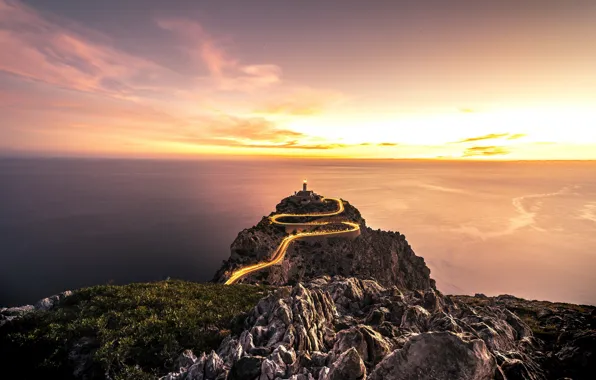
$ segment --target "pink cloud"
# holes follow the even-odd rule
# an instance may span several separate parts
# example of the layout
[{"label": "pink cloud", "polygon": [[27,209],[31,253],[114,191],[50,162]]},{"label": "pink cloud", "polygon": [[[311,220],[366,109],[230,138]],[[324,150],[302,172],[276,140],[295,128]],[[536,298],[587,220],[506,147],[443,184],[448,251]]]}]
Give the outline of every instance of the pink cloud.
[{"label": "pink cloud", "polygon": [[158,19],[156,21],[158,26],[163,29],[173,33],[184,43],[186,53],[192,57],[197,62],[201,64],[205,64],[210,74],[216,77],[221,77],[226,70],[235,68],[237,65],[237,61],[229,57],[223,48],[221,48],[215,39],[205,32],[204,28],[197,22],[185,19]]},{"label": "pink cloud", "polygon": [[198,22],[186,19],[174,18],[156,20],[158,26],[177,35],[188,55],[192,57],[199,64],[205,65],[211,76],[220,90],[229,91],[238,91],[249,92],[281,82],[282,69],[278,66],[273,64],[241,64],[238,59],[232,58],[216,39],[209,35]]},{"label": "pink cloud", "polygon": [[35,10],[19,2],[4,0],[0,0],[0,70],[15,75],[65,88],[88,92],[100,93],[120,97],[132,97],[136,92],[151,89],[145,85],[155,83],[143,83],[137,78],[162,78],[164,83],[175,74],[167,69],[145,59],[122,52],[105,43],[96,42],[91,40],[99,40],[97,33],[82,30],[76,31],[67,28],[56,22],[43,17]]},{"label": "pink cloud", "polygon": [[224,70],[228,68],[234,68],[236,65],[236,61],[231,60],[227,58],[224,51],[218,47],[211,41],[208,40],[203,43],[200,49],[200,53],[202,58],[205,62],[208,68],[212,75],[219,77],[223,75]]}]

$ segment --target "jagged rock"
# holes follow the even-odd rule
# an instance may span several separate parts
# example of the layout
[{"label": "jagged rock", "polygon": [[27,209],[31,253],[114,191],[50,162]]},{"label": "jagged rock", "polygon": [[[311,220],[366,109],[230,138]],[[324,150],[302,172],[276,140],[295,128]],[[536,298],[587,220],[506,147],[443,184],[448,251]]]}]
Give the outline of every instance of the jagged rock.
[{"label": "jagged rock", "polygon": [[350,348],[356,349],[362,359],[373,366],[382,360],[391,351],[392,345],[383,337],[378,333],[365,325],[361,325],[349,329],[341,331],[337,334],[337,339],[333,351],[332,361],[337,357]]},{"label": "jagged rock", "polygon": [[283,367],[282,367],[277,363],[270,359],[266,359],[262,362],[260,371],[262,371],[258,380],[273,380],[278,377],[282,377],[285,375],[285,371]]},{"label": "jagged rock", "polygon": [[279,355],[279,356],[286,365],[289,365],[293,364],[296,359],[296,354],[294,350],[291,347],[289,351],[285,346],[282,345],[277,347],[274,353],[275,354]]},{"label": "jagged rock", "polygon": [[0,327],[9,322],[13,320],[29,313],[35,310],[35,307],[32,305],[25,305],[25,306],[6,308],[0,308]]},{"label": "jagged rock", "polygon": [[510,359],[501,364],[500,368],[503,374],[507,380],[536,380],[539,378],[531,373],[527,367],[524,362],[518,359]]},{"label": "jagged rock", "polygon": [[207,357],[205,363],[205,367],[204,376],[206,380],[218,379],[216,378],[225,371],[224,364],[223,360],[219,357],[215,351],[212,351]]},{"label": "jagged rock", "polygon": [[253,356],[251,357],[244,357],[237,361],[232,367],[230,371],[228,376],[228,380],[252,380],[259,377],[261,374],[261,368],[264,358],[257,356]]},{"label": "jagged rock", "polygon": [[573,334],[562,346],[558,352],[554,355],[555,359],[556,373],[560,376],[567,376],[576,379],[588,379],[596,373],[596,331],[592,330],[588,331],[580,331]]},{"label": "jagged rock", "polygon": [[242,345],[237,339],[232,339],[231,337],[227,337],[221,344],[219,349],[217,351],[218,356],[223,360],[224,364],[228,367],[230,367],[243,356],[244,352]]},{"label": "jagged rock", "polygon": [[363,335],[367,345],[367,354],[365,360],[373,366],[380,362],[380,361],[392,351],[393,346],[390,341],[387,340],[382,336],[371,328],[367,326],[361,326],[360,329]]},{"label": "jagged rock", "polygon": [[408,307],[402,317],[400,327],[417,331],[427,331],[428,325],[430,318],[430,313],[420,306],[417,305]]},{"label": "jagged rock", "polygon": [[179,357],[176,362],[176,367],[181,368],[187,368],[194,364],[197,360],[197,358],[191,350],[185,350]]},{"label": "jagged rock", "polygon": [[330,355],[320,352],[316,351],[311,353],[312,363],[313,367],[322,367],[326,366],[328,357]]},{"label": "jagged rock", "polygon": [[503,312],[505,315],[505,319],[508,324],[513,328],[517,336],[517,339],[521,339],[527,337],[532,337],[532,332],[530,328],[517,316],[508,309],[504,309]]},{"label": "jagged rock", "polygon": [[370,380],[399,380],[422,379],[451,379],[472,380],[493,379],[496,369],[496,362],[483,341],[478,339],[469,340],[450,332],[443,332],[437,333],[433,332],[413,336],[403,348],[395,351],[384,359],[373,371],[369,377]]},{"label": "jagged rock", "polygon": [[[483,303],[470,305],[431,289],[423,291],[383,287],[368,280],[328,276],[306,283],[276,289],[260,301],[246,319],[244,331],[240,335],[224,339],[216,353],[205,354],[187,369],[172,374],[168,379],[196,379],[207,380],[243,377],[262,380],[292,379],[297,380],[325,380],[357,377],[370,372],[369,379],[466,379],[539,380],[568,376],[577,379],[588,379],[583,374],[594,370],[594,332],[563,332],[547,354],[539,350],[550,347],[536,339],[528,325],[500,303],[513,301],[517,305],[523,301],[512,297],[483,298]],[[583,314],[560,314],[562,327],[577,326],[580,322],[589,327],[589,311]],[[189,376],[194,367],[197,375]]]},{"label": "jagged rock", "polygon": [[7,308],[2,308],[0,309],[0,313],[5,316],[18,316],[35,310],[35,307],[32,305],[25,305],[23,306]]},{"label": "jagged rock", "polygon": [[434,314],[430,323],[429,330],[434,331],[450,331],[456,333],[460,333],[464,331],[458,324],[457,320],[450,314],[442,312],[440,313]]},{"label": "jagged rock", "polygon": [[51,310],[54,306],[56,304],[65,298],[70,296],[72,295],[72,291],[66,291],[59,294],[39,300],[35,305],[35,309],[45,311]]},{"label": "jagged rock", "polygon": [[364,379],[366,376],[366,368],[360,356],[355,348],[350,348],[350,349],[341,354],[332,365],[325,379],[328,380],[353,380]]},{"label": "jagged rock", "polygon": [[380,308],[372,309],[369,314],[366,318],[365,323],[369,325],[373,325],[377,326],[383,324],[387,318],[390,314],[390,310],[385,307],[378,307]]},{"label": "jagged rock", "polygon": [[205,377],[204,372],[205,374],[205,365],[207,360],[207,356],[204,352],[198,359],[188,370],[185,380],[203,380]]}]

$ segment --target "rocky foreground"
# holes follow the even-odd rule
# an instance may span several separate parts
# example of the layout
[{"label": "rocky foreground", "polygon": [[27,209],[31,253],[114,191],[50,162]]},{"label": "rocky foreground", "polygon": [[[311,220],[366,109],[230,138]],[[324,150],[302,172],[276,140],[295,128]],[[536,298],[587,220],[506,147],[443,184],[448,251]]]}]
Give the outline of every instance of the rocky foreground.
[{"label": "rocky foreground", "polygon": [[593,307],[551,307],[542,302],[535,320],[538,326],[556,325],[556,338],[548,341],[538,338],[527,324],[506,305],[532,303],[508,296],[489,298],[481,296],[465,300],[443,295],[434,289],[412,290],[381,286],[376,281],[337,277],[322,277],[306,283],[280,287],[259,302],[247,319],[243,333],[225,339],[217,350],[207,353],[184,352],[178,360],[180,371],[168,375],[163,379],[236,379],[351,380],[362,379],[379,380],[404,379],[556,379],[560,378],[593,379],[596,372],[596,315]]}]

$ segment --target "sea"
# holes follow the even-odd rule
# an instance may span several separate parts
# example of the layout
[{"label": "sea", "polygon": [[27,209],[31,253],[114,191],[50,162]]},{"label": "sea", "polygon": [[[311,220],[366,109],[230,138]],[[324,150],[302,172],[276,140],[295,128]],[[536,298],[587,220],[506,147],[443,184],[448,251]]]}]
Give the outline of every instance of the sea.
[{"label": "sea", "polygon": [[47,158],[2,158],[0,162],[0,307],[30,304],[39,299],[65,290],[101,284],[122,284],[174,278],[202,282],[211,280],[222,261],[229,257],[231,244],[239,232],[254,225],[274,210],[280,200],[301,188],[303,179],[308,179],[309,188],[325,196],[343,198],[358,208],[371,228],[396,231],[404,234],[417,255],[424,257],[439,290],[447,294],[510,294],[525,298],[596,305],[596,162],[467,162],[449,161],[253,158],[174,160]]}]

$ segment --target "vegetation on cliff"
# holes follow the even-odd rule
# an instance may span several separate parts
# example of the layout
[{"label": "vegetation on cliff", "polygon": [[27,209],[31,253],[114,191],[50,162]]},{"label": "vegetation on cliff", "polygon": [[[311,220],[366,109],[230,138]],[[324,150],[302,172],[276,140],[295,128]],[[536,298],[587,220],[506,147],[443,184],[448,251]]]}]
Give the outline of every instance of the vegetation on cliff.
[{"label": "vegetation on cliff", "polygon": [[230,287],[217,284],[202,284],[180,281],[164,281],[153,283],[132,284],[124,286],[95,286],[76,291],[49,311],[35,311],[0,327],[0,352],[5,373],[27,373],[23,378],[73,378],[73,373],[85,374],[89,378],[136,379],[152,378],[175,368],[174,360],[185,349],[193,349],[197,352],[208,351],[217,347],[223,338],[242,325],[244,314],[252,309],[267,291],[263,287],[244,285]]}]

